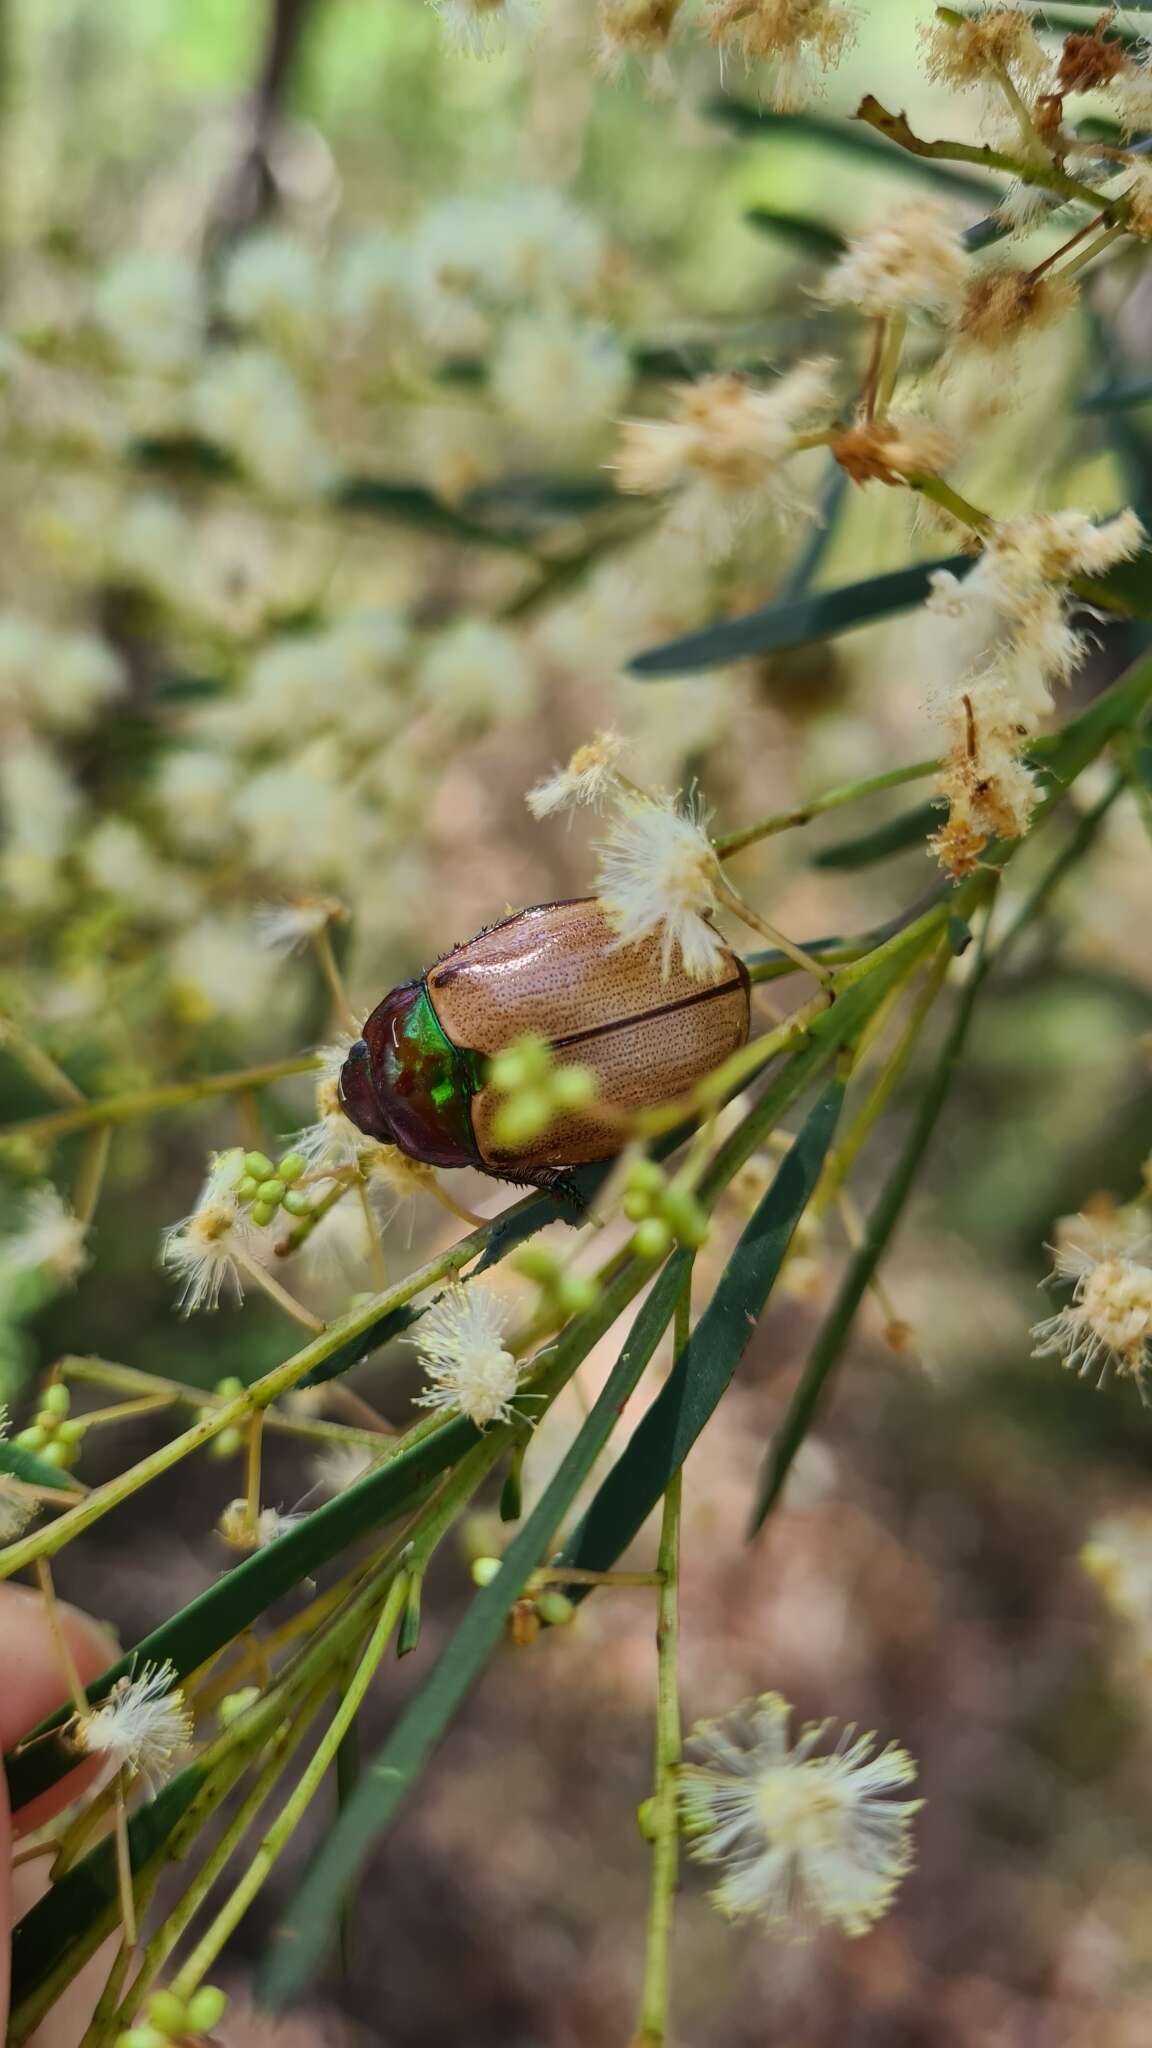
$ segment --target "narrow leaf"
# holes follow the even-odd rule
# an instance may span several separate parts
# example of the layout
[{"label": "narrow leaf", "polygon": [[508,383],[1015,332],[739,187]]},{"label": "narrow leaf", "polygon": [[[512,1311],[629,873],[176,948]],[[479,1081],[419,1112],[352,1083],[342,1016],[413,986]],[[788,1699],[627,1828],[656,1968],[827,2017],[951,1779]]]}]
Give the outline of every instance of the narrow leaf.
[{"label": "narrow leaf", "polygon": [[811,856],[811,866],[828,870],[856,869],[877,862],[924,843],[930,833],[939,828],[943,820],[943,811],[930,803],[925,803],[889,819],[868,833],[834,843]]},{"label": "narrow leaf", "polygon": [[445,505],[422,486],[363,476],[345,479],[336,489],[333,499],[341,508],[450,538],[484,544],[497,548],[524,549],[525,537],[507,528],[487,525]]},{"label": "narrow leaf", "polygon": [[1126,382],[1113,385],[1101,385],[1100,391],[1088,391],[1088,395],[1080,400],[1080,412],[1121,412],[1125,406],[1144,406],[1152,396],[1152,377],[1133,377]]},{"label": "narrow leaf", "polygon": [[848,122],[809,113],[783,113],[720,95],[705,103],[703,114],[746,138],[778,141],[791,138],[818,143],[823,153],[832,148],[860,159],[875,169],[906,174],[949,192],[954,197],[969,194],[989,204],[996,200],[1000,192],[993,181],[976,173],[948,168],[935,161],[896,157],[875,133],[854,127]]},{"label": "narrow leaf", "polygon": [[758,206],[745,210],[744,217],[746,224],[760,232],[795,245],[805,254],[823,262],[836,258],[846,246],[843,236],[834,228],[808,217],[771,207]]},{"label": "narrow leaf", "polygon": [[30,1450],[14,1442],[0,1440],[0,1472],[24,1484],[47,1488],[68,1490],[72,1484],[71,1476],[57,1467],[43,1460]]},{"label": "narrow leaf", "polygon": [[378,1837],[399,1808],[503,1634],[505,1620],[532,1571],[538,1566],[585,1478],[618,1421],[620,1409],[636,1385],[672,1315],[691,1257],[680,1251],[665,1266],[635,1320],[616,1365],[548,1488],[504,1555],[499,1575],[477,1595],[432,1672],[407,1706],[385,1744],[370,1761],[355,1793],[313,1859],[281,1922],[256,1988],[261,2001],[277,2009],[286,2003],[306,1984],[325,1954],[344,1895]]},{"label": "narrow leaf", "polygon": [[[479,1440],[479,1431],[462,1415],[367,1475],[263,1549],[246,1558],[175,1615],[154,1630],[88,1687],[90,1701],[103,1699],[117,1679],[148,1663],[172,1662],[178,1677],[185,1676],[253,1623],[275,1601],[353,1543],[409,1508],[432,1482]],[[75,1766],[75,1756],[58,1732],[72,1715],[65,1706],[39,1724],[5,1759],[10,1799],[14,1808],[26,1803]]]},{"label": "narrow leaf", "polygon": [[[557,1564],[606,1571],[627,1548],[679,1469],[729,1386],[772,1290],[797,1225],[811,1197],[836,1126],[844,1090],[843,1081],[833,1079],[823,1091],[741,1237],[711,1298],[670,1376],[602,1486]],[[579,1599],[582,1589],[573,1585],[569,1596]]]},{"label": "narrow leaf", "polygon": [[[14,2045],[24,2041],[43,2013],[44,2003],[36,1998],[45,1982],[67,1956],[74,1959],[76,1967],[94,1952],[119,1921],[119,1903],[114,1844],[110,1837],[101,1842],[49,1889],[14,1927],[12,1936],[11,2031],[6,2038]],[[206,1772],[194,1762],[129,1819],[128,1832],[133,1870],[138,1873],[163,1852],[166,1843],[202,1786]]]},{"label": "narrow leaf", "polygon": [[929,595],[931,574],[944,569],[959,574],[971,565],[970,556],[957,555],[930,560],[850,584],[807,594],[789,601],[772,603],[644,651],[627,664],[631,673],[643,678],[706,670],[735,660],[830,638],[849,629],[913,608]]},{"label": "narrow leaf", "polygon": [[770,1449],[749,1531],[753,1535],[777,1501],[797,1452],[815,1419],[832,1373],[848,1339],[861,1301],[898,1223],[921,1168],[941,1112],[951,1090],[984,973],[986,923],[976,964],[961,992],[949,1031],[930,1073],[911,1130],[868,1221],[865,1237],[850,1263],[781,1426]]},{"label": "narrow leaf", "polygon": [[1145,549],[1133,559],[1118,563],[1099,579],[1075,579],[1072,588],[1090,604],[1098,604],[1127,616],[1147,619],[1152,618],[1152,549]]}]

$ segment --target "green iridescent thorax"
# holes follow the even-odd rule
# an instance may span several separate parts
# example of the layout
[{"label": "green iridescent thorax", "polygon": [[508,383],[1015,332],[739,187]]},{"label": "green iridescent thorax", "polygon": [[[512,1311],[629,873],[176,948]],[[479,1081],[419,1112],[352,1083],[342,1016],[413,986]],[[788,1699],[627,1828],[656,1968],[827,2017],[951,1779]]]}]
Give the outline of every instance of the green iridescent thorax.
[{"label": "green iridescent thorax", "polygon": [[370,1016],[364,1028],[373,1092],[391,1141],[410,1156],[434,1165],[453,1166],[479,1163],[472,1131],[470,1104],[480,1080],[475,1056],[452,1045],[440,1023],[423,980],[395,988]]}]

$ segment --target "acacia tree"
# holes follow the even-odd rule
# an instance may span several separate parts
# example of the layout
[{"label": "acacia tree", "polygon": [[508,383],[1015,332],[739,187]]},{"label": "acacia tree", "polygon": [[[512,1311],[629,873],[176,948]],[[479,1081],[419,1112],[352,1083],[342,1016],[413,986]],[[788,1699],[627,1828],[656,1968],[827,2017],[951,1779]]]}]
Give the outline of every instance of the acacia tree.
[{"label": "acacia tree", "polygon": [[[787,1703],[769,1693],[682,1741],[677,1683],[681,1468],[726,1392],[801,1232],[840,1212],[848,1245],[837,1287],[765,1464],[751,1528],[772,1514],[868,1292],[879,1294],[894,1344],[908,1342],[880,1276],[987,987],[1128,792],[1147,810],[1152,660],[1139,649],[1152,598],[1143,446],[1123,423],[1112,469],[1135,504],[997,506],[962,491],[983,439],[1013,432],[998,402],[1042,350],[1058,364],[1066,471],[1096,415],[1125,423],[1124,310],[1141,292],[1152,183],[1138,138],[1152,110],[1147,58],[1110,22],[1052,36],[1023,9],[939,10],[924,39],[929,74],[972,96],[989,140],[927,139],[870,96],[851,123],[819,122],[822,145],[905,166],[918,188],[860,236],[769,218],[823,258],[803,335],[762,371],[734,331],[696,346],[695,376],[666,392],[669,355],[605,316],[601,232],[554,192],[434,208],[408,239],[369,237],[325,253],[281,230],[244,240],[205,278],[176,254],[121,258],[58,323],[12,336],[13,460],[88,461],[44,523],[88,589],[119,593],[104,635],[13,615],[0,636],[9,939],[33,947],[34,975],[11,993],[4,1048],[44,1103],[1,1134],[16,1198],[6,1254],[11,1327],[83,1269],[116,1135],[213,1097],[242,1105],[246,1139],[213,1154],[194,1211],[165,1231],[161,1256],[188,1313],[262,1293],[305,1339],[259,1376],[202,1388],[76,1352],[54,1361],[26,1424],[0,1448],[3,1575],[31,1572],[56,1627],[51,1561],[144,1490],[209,1451],[240,1459],[243,1485],[218,1525],[241,1561],[84,1688],[60,1633],[64,1703],[6,1759],[17,1807],[97,1756],[104,1775],[53,1827],[53,1883],[17,1929],[11,2041],[23,2042],[111,1930],[120,1946],[84,2042],[136,2048],[205,2036],[223,2017],[210,1971],[349,1741],[364,1696],[391,1651],[417,1652],[427,1564],[494,1476],[510,1536],[440,1656],[417,1674],[383,1748],[353,1785],[289,1904],[261,1980],[273,2006],[298,1994],[328,1949],[346,1892],[507,1631],[524,1644],[622,1583],[650,1587],[657,1635],[650,1897],[636,2042],[667,2038],[672,1916],[681,1844],[718,1869],[722,1909],[861,1932],[889,1907],[910,1857],[913,1764],[903,1748],[809,1728],[790,1743]],[[588,889],[622,958],[656,946],[664,977],[702,983],[729,954],[716,920],[756,935],[744,962],[752,990],[806,974],[796,1003],[692,1084],[623,1110],[592,1067],[540,1034],[512,1042],[483,1071],[506,1155],[564,1136],[565,1118],[609,1120],[618,1155],[479,1217],[435,1170],[349,1122],[337,1082],[381,946],[379,875],[418,900],[409,865],[443,756],[531,710],[538,622],[623,570],[687,628],[634,656],[637,678],[710,670],[923,606],[937,675],[938,749],[719,833],[701,795],[664,789],[614,732],[598,733],[528,795],[536,819],[580,805],[608,811]],[[918,782],[928,795],[837,848],[843,866],[921,844],[927,882],[903,913],[850,936],[785,935],[737,882],[742,855],[816,818]],[[792,110],[854,31],[846,7],[726,0],[705,9],[604,0],[600,54],[677,75],[710,37]],[[1061,1233],[1062,1303],[1035,1340],[1080,1373],[1145,1380],[1152,1296],[1135,1198]],[[371,518],[412,534],[413,599],[389,613],[299,607],[268,566],[212,574],[207,523],[252,503],[277,537],[290,527],[328,559]],[[850,489],[907,498],[942,552],[848,583],[825,573]],[[223,1066],[269,1012],[276,955],[310,953],[335,1047],[316,1052],[299,997],[297,1048]],[[392,1434],[344,1377],[397,1339],[414,1346],[427,1374],[417,1417]],[[328,1453],[324,1504],[286,1515],[264,1498],[262,1452],[268,1430],[289,1431]],[[531,1485],[535,1431],[609,1333],[614,1360],[550,1479]],[[460,1233],[397,1279],[384,1212],[420,1196],[449,1210]],[[146,1412],[174,1425],[148,1454],[90,1487],[82,1463],[92,1433]],[[866,1216],[850,1186],[897,1089],[915,1081],[916,1106]],[[352,461],[381,412],[429,429],[416,479]],[[445,558],[509,563],[487,607],[436,598]],[[474,40],[518,26],[513,0],[444,0],[443,17]],[[308,1305],[307,1257],[352,1242],[372,1281],[329,1275],[323,1313]],[[1058,699],[1084,665],[1092,629],[1104,639],[1113,679],[1064,717]],[[766,604],[715,617],[771,551],[789,563]],[[814,118],[726,99],[718,114],[745,137]],[[276,1090],[300,1074],[315,1082],[315,1118],[290,1136]],[[105,949],[109,974],[69,1009],[46,1001]],[[668,1339],[671,1370],[640,1416],[632,1397]],[[1106,380],[1085,398],[1079,350],[1086,330]],[[115,728],[142,738],[126,766],[99,744]],[[177,1863],[178,1902],[149,1915],[158,1880]],[[658,1511],[655,1557],[631,1548]],[[139,491],[145,469],[184,495]],[[621,415],[607,472],[595,454]]]}]

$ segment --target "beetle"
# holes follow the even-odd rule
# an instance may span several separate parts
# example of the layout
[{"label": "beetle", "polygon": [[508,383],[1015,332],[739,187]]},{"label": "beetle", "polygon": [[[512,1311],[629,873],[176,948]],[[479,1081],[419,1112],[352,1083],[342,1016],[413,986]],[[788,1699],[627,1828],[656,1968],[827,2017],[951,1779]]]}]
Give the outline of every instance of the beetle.
[{"label": "beetle", "polygon": [[661,934],[623,945],[594,897],[537,905],[513,914],[451,950],[422,975],[393,989],[371,1013],[340,1070],[339,1093],[346,1115],[364,1133],[434,1167],[471,1166],[506,1181],[564,1191],[568,1168],[609,1158],[621,1148],[619,1125],[597,1116],[597,1104],[560,1114],[542,1136],[519,1148],[500,1147],[492,1135],[499,1098],[485,1080],[490,1058],[527,1033],[546,1039],[557,1061],[587,1065],[596,1075],[599,1099],[616,1111],[631,1111],[673,1100],[747,1041],[750,1021],[750,978],[740,958],[724,947],[706,978],[690,979],[680,967],[663,975]]}]

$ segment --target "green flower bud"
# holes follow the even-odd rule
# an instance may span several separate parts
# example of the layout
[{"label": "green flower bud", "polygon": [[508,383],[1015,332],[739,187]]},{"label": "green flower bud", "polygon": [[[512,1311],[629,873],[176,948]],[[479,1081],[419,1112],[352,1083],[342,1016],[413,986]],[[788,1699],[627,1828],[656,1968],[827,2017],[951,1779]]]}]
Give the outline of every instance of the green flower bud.
[{"label": "green flower bud", "polygon": [[39,1450],[44,1444],[46,1440],[46,1432],[35,1423],[24,1428],[16,1436],[13,1442],[22,1447],[31,1450]]},{"label": "green flower bud", "polygon": [[631,1190],[642,1190],[653,1195],[660,1193],[666,1185],[666,1176],[657,1162],[646,1157],[640,1157],[633,1162],[627,1176],[626,1186]]},{"label": "green flower bud", "polygon": [[151,2024],[132,2028],[116,2036],[115,2048],[169,2048],[170,2036],[163,2034]]},{"label": "green flower bud", "polygon": [[282,1198],[282,1205],[286,1212],[295,1217],[301,1217],[310,1214],[313,1206],[311,1195],[307,1190],[289,1188]]},{"label": "green flower bud", "polygon": [[636,1811],[637,1824],[644,1839],[650,1842],[656,1839],[657,1834],[656,1817],[656,1803],[654,1798],[650,1796],[640,1803]]},{"label": "green flower bud", "polygon": [[501,1569],[501,1559],[491,1556],[482,1556],[473,1560],[470,1568],[473,1581],[478,1587],[484,1587],[492,1583]]},{"label": "green flower bud", "polygon": [[562,1274],[558,1278],[555,1291],[557,1304],[565,1314],[572,1316],[584,1313],[594,1305],[599,1296],[599,1285],[593,1276],[573,1272]]},{"label": "green flower bud", "polygon": [[307,1163],[303,1155],[297,1152],[293,1152],[286,1155],[279,1163],[276,1169],[277,1176],[286,1183],[290,1184],[300,1178],[306,1168]]},{"label": "green flower bud", "polygon": [[651,1195],[643,1190],[628,1190],[623,1198],[622,1205],[623,1212],[629,1221],[640,1222],[653,1213],[653,1203]]},{"label": "green flower bud", "polygon": [[68,1415],[71,1403],[69,1390],[64,1384],[57,1382],[50,1385],[45,1389],[41,1402],[42,1411],[54,1417],[61,1418]]},{"label": "green flower bud", "polygon": [[664,1257],[671,1247],[673,1240],[670,1228],[661,1218],[653,1217],[639,1224],[632,1241],[634,1252],[640,1257],[647,1260],[656,1260]]},{"label": "green flower bud", "polygon": [[245,1440],[243,1433],[235,1427],[228,1427],[211,1440],[208,1446],[209,1453],[214,1459],[225,1460],[237,1454],[244,1448]]},{"label": "green flower bud", "polygon": [[56,1433],[58,1442],[74,1446],[82,1441],[87,1429],[87,1424],[83,1418],[73,1418],[61,1422]]},{"label": "green flower bud", "polygon": [[688,1191],[669,1187],[661,1204],[662,1212],[682,1244],[693,1248],[704,1243],[709,1233],[709,1220],[696,1198]]},{"label": "green flower bud", "polygon": [[244,1164],[245,1172],[255,1178],[258,1182],[270,1178],[274,1171],[273,1163],[264,1153],[257,1151],[250,1151],[244,1154]]},{"label": "green flower bud", "polygon": [[221,1728],[229,1727],[253,1706],[260,1697],[260,1687],[250,1685],[222,1698],[217,1709],[217,1718]]},{"label": "green flower bud", "polygon": [[271,1223],[277,1212],[276,1206],[261,1201],[253,1202],[251,1210],[252,1221],[259,1227],[263,1227]]},{"label": "green flower bud", "polygon": [[512,1261],[514,1268],[525,1277],[544,1286],[552,1286],[560,1274],[560,1261],[558,1255],[546,1246],[529,1244],[516,1253]]},{"label": "green flower bud", "polygon": [[217,1987],[203,1985],[194,1993],[187,2006],[186,2026],[193,2033],[203,2033],[216,2026],[224,2016],[228,2003],[227,1995]]},{"label": "green flower bud", "polygon": [[249,1203],[256,1195],[260,1184],[254,1176],[247,1174],[237,1183],[234,1192],[237,1200],[242,1203]]},{"label": "green flower bud", "polygon": [[493,1134],[500,1144],[514,1149],[545,1131],[553,1118],[548,1096],[540,1089],[530,1088],[517,1094],[498,1108],[493,1119]]},{"label": "green flower bud", "polygon": [[546,1588],[536,1595],[535,1604],[537,1612],[542,1620],[551,1626],[566,1626],[574,1620],[576,1611],[574,1603],[566,1596],[557,1590]]},{"label": "green flower bud", "polygon": [[185,2002],[168,1989],[161,1989],[150,1997],[147,2008],[149,2023],[164,2035],[171,2036],[184,2030],[187,2020]]},{"label": "green flower bud", "polygon": [[245,1391],[244,1383],[238,1376],[230,1375],[218,1380],[213,1390],[217,1395],[230,1399],[235,1398]]},{"label": "green flower bud", "polygon": [[279,1206],[286,1192],[286,1186],[282,1179],[274,1176],[260,1183],[257,1192],[257,1198],[260,1204],[270,1206],[274,1208]]},{"label": "green flower bud", "polygon": [[587,1106],[597,1095],[597,1083],[595,1075],[587,1068],[576,1065],[558,1067],[551,1080],[551,1092],[554,1105],[558,1108],[573,1110]]},{"label": "green flower bud", "polygon": [[67,1469],[72,1461],[73,1451],[68,1445],[57,1440],[53,1440],[43,1444],[39,1454],[43,1462],[59,1469]]}]

